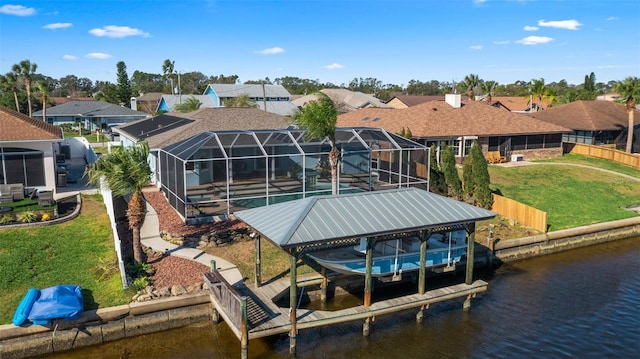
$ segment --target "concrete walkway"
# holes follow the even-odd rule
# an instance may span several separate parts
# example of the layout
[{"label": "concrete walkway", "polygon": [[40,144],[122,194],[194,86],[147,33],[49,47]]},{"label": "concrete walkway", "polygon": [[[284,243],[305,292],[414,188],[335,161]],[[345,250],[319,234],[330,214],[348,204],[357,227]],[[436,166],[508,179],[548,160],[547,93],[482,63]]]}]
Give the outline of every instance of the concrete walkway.
[{"label": "concrete walkway", "polygon": [[199,249],[175,245],[162,239],[159,232],[159,222],[157,214],[151,205],[147,202],[146,207],[147,212],[141,230],[141,241],[143,245],[152,249],[155,251],[195,261],[204,265],[210,267],[212,259],[216,262],[216,268],[231,285],[239,284],[243,282],[243,276],[235,265],[221,258],[209,254]]}]

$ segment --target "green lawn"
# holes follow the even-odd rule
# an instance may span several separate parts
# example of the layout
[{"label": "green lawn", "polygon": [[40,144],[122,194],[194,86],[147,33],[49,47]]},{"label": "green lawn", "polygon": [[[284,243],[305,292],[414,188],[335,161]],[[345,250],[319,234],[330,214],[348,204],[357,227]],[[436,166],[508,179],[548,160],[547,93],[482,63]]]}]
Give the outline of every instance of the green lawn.
[{"label": "green lawn", "polygon": [[0,229],[0,324],[10,323],[16,308],[26,291],[32,287],[40,289],[61,284],[73,284],[82,286],[86,309],[101,308],[128,303],[134,293],[130,290],[124,291],[121,283],[109,220],[100,196],[83,196],[83,203],[81,213],[76,219],[62,224],[20,229]]},{"label": "green lawn", "polygon": [[592,169],[572,166],[550,165],[539,164],[530,166],[514,167],[489,166],[492,188],[499,191],[505,196],[547,212],[549,229],[551,231],[632,217],[639,214],[620,207],[640,204],[640,181],[633,181],[624,177]]},{"label": "green lawn", "polygon": [[600,168],[614,171],[635,177],[640,178],[640,170],[633,167],[602,159],[580,155],[572,154],[566,154],[561,157],[536,161],[537,162],[569,163],[581,164]]}]

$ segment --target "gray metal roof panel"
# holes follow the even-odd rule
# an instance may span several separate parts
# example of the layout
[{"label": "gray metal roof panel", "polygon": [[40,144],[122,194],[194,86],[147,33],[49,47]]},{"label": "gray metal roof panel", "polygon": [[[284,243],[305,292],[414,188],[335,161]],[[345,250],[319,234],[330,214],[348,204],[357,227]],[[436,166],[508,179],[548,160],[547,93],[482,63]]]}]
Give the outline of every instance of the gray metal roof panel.
[{"label": "gray metal roof panel", "polygon": [[283,248],[336,239],[370,236],[379,234],[422,229],[444,225],[468,223],[495,217],[494,212],[415,188],[399,189],[334,196],[320,196],[235,212],[236,216]]},{"label": "gray metal roof panel", "polygon": [[[71,101],[66,103],[48,108],[47,109],[47,116],[59,116],[110,117],[116,117],[133,116],[141,118],[149,116],[145,112],[136,111],[126,107],[120,106],[102,101]],[[42,110],[41,110],[33,114],[35,116],[42,116]]]}]

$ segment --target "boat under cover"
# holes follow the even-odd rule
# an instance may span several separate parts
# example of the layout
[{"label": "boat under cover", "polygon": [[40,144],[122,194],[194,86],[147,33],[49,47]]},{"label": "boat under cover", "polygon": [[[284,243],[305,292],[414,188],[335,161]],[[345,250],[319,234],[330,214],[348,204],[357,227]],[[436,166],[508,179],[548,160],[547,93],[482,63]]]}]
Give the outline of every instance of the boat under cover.
[{"label": "boat under cover", "polygon": [[[378,241],[373,248],[372,277],[396,276],[405,272],[417,271],[420,266],[420,239],[416,236],[407,238]],[[466,253],[467,247],[465,230],[432,234],[427,241],[427,254],[425,268],[430,269],[445,267],[452,268],[457,264]],[[308,254],[308,256],[324,267],[339,273],[365,275],[366,265],[365,257],[366,245],[366,239],[362,238],[359,245],[318,251]]]}]

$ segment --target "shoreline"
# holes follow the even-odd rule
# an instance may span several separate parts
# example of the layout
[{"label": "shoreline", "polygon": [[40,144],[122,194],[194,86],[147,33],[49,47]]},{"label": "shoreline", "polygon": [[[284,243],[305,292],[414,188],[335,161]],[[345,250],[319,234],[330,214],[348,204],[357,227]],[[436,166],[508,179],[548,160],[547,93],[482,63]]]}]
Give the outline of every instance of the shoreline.
[{"label": "shoreline", "polygon": [[[199,323],[213,318],[213,308],[208,291],[202,293],[165,298],[144,302],[134,302],[129,304],[83,312],[80,318],[72,321],[64,320],[55,320],[47,326],[30,325],[26,327],[17,327],[11,324],[0,325],[0,358],[5,359],[24,358],[61,352],[77,348],[100,344],[128,337],[157,332]],[[478,254],[475,263],[478,267],[483,266],[495,267],[505,263],[607,242],[640,236],[640,216],[631,218],[552,232],[544,234],[501,241],[489,241],[485,245],[476,241]]]}]

